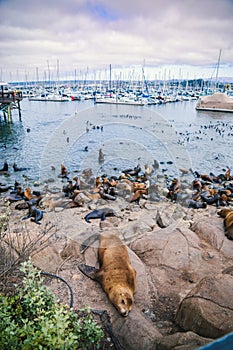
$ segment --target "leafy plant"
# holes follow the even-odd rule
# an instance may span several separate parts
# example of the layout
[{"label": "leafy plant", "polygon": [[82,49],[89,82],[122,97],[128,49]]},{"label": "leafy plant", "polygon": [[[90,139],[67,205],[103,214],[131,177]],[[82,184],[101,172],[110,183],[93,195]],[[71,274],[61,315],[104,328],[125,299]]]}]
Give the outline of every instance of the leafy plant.
[{"label": "leafy plant", "polygon": [[46,287],[41,284],[43,280],[38,270],[34,268],[30,261],[22,264],[21,271],[26,274],[23,280],[23,287],[17,289],[17,294],[13,296],[5,296],[1,295],[0,304],[0,347],[2,350],[7,349],[23,350],[40,349],[54,350],[93,349],[93,345],[98,349],[100,342],[103,337],[103,331],[93,319],[90,309],[81,310],[77,313],[60,304],[53,294]]},{"label": "leafy plant", "polygon": [[0,217],[0,236],[7,230],[9,222],[10,214],[10,208],[9,206],[1,212]]}]

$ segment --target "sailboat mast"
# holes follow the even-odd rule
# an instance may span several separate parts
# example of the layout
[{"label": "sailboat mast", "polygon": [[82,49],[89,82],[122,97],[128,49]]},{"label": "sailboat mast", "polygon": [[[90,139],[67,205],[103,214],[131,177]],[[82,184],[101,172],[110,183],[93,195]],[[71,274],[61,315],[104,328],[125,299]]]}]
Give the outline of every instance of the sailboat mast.
[{"label": "sailboat mast", "polygon": [[221,53],[222,50],[220,49],[218,60],[217,66],[216,77],[216,85],[218,80],[219,67],[220,63]]}]

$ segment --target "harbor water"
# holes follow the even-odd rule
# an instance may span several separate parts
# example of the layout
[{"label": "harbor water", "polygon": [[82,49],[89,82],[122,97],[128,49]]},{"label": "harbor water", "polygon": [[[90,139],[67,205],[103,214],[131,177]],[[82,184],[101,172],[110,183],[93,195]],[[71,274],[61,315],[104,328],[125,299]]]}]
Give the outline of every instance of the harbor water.
[{"label": "harbor water", "polygon": [[[124,168],[134,167],[139,163],[143,169],[145,164],[153,165],[155,159],[159,164],[159,171],[171,177],[180,175],[180,168],[192,169],[201,173],[213,173],[218,174],[233,166],[233,113],[207,112],[195,111],[196,100],[148,106],[142,106],[94,104],[93,100],[83,101],[55,102],[33,101],[23,99],[21,106],[22,121],[19,121],[17,111],[13,111],[13,124],[7,124],[1,117],[0,126],[0,168],[6,159],[8,161],[10,177],[5,177],[1,175],[0,182],[8,182],[23,176],[28,181],[45,181],[50,178],[57,178],[61,163],[64,163],[71,174],[78,173],[84,169],[91,168],[95,175],[105,174],[118,176]],[[26,171],[15,173],[12,166],[14,162],[20,167],[27,167]],[[105,156],[101,163],[98,158],[100,148]]]}]

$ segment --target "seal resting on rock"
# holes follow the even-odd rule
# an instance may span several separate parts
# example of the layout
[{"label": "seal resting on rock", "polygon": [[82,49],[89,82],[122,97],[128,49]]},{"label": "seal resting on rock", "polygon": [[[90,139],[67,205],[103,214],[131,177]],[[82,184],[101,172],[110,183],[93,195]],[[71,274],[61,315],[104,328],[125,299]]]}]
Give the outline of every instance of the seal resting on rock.
[{"label": "seal resting on rock", "polygon": [[105,220],[107,216],[116,216],[116,212],[113,209],[109,208],[101,208],[103,209],[98,209],[94,210],[85,216],[84,218],[86,222],[91,223],[90,219],[99,219],[100,217],[101,221],[103,221]]},{"label": "seal resting on rock", "polygon": [[29,214],[21,219],[23,220],[27,220],[25,219],[31,218],[31,221],[34,221],[35,223],[40,225],[42,223],[38,222],[43,218],[43,211],[35,207],[33,200],[27,202],[29,210]]},{"label": "seal resting on rock", "polygon": [[127,248],[119,238],[119,237],[113,234],[100,234],[99,239],[98,258],[100,266],[98,270],[93,267],[82,264],[77,265],[82,273],[93,279],[98,281],[107,295],[112,304],[116,307],[120,315],[127,317],[133,306],[134,300],[134,294],[136,283],[136,270],[131,266]]},{"label": "seal resting on rock", "polygon": [[228,239],[233,240],[233,209],[223,209],[219,211],[218,214],[220,217],[224,218],[224,221],[225,233]]}]

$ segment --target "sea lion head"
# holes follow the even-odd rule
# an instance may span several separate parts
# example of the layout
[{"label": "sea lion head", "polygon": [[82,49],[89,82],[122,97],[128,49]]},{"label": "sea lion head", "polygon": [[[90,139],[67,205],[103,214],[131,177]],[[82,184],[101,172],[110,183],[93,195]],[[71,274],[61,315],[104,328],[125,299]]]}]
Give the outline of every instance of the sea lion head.
[{"label": "sea lion head", "polygon": [[114,290],[110,292],[109,296],[110,300],[112,303],[116,308],[120,314],[121,315],[125,317],[128,316],[129,312],[132,310],[134,299],[132,293],[129,289],[123,288],[114,288]]}]

